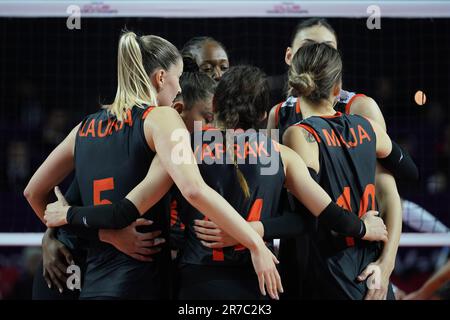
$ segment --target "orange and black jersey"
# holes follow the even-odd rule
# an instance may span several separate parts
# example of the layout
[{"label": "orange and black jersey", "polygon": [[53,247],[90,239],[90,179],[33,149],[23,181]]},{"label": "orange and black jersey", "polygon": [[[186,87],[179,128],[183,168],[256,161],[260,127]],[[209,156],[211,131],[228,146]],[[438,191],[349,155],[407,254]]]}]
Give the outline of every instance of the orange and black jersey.
[{"label": "orange and black jersey", "polygon": [[[225,132],[212,128],[193,133],[192,145],[194,154],[197,160],[201,175],[206,183],[223,197],[248,221],[256,221],[270,217],[277,214],[279,205],[279,200],[285,177],[278,144],[268,137],[255,131],[238,133],[227,142]],[[180,262],[184,264],[205,265],[239,266],[251,264],[250,252],[240,245],[218,250],[213,250],[203,246],[196,236],[193,224],[195,219],[206,219],[203,215],[183,199],[179,199],[179,215],[185,226],[186,241],[184,245]],[[250,195],[246,198],[239,183],[237,171],[233,157],[235,158],[239,169],[245,178],[249,187]]]},{"label": "orange and black jersey", "polygon": [[[376,144],[376,135],[369,121],[359,115],[347,115],[337,112],[335,116],[327,117],[312,116],[296,124],[308,131],[315,137],[319,147],[319,156],[320,170],[318,174],[319,180],[318,182],[336,203],[345,209],[361,217],[367,210],[375,210],[376,205],[375,196]],[[324,229],[319,231],[325,248],[332,254],[348,246],[353,245],[356,240],[352,238],[344,238]]]},{"label": "orange and black jersey", "polygon": [[[106,110],[102,110],[86,117],[82,122],[76,138],[75,149],[75,160],[76,178],[79,185],[82,202],[84,206],[114,203],[121,200],[140,182],[144,179],[155,154],[148,146],[144,133],[144,121],[146,117],[153,108],[144,108],[134,107],[126,113],[124,121],[119,121]],[[169,256],[165,246],[162,253],[154,256],[154,262],[148,263],[140,262],[120,252],[110,245],[102,242],[92,243],[89,249],[87,261],[88,265],[81,297],[103,296],[126,297],[132,298],[161,296],[161,283],[162,276],[158,275],[158,270],[164,270],[164,265],[168,262]],[[149,210],[143,217],[153,220],[153,224],[142,231],[163,230],[163,237],[167,237],[169,211],[168,202],[163,198],[160,202]],[[89,226],[89,221],[84,221],[85,225]]]},{"label": "orange and black jersey", "polygon": [[[376,135],[369,121],[359,115],[347,115],[337,112],[335,116],[329,117],[310,117],[297,124],[310,132],[318,143],[320,170],[318,174],[320,185],[337,204],[360,217],[370,210],[376,210],[375,189],[376,151]],[[320,224],[320,216],[316,232],[312,233],[310,265],[311,279],[310,288],[314,288],[313,298],[328,299],[363,299],[367,292],[366,284],[355,280],[368,264],[378,259],[380,252],[379,242],[372,242],[341,236],[327,229]],[[392,299],[392,291],[390,287],[388,297]]]},{"label": "orange and black jersey", "polygon": [[[179,190],[176,186],[173,186],[170,192],[170,246],[172,250],[178,250],[182,249],[185,241],[184,237],[185,227],[184,223],[181,220],[179,215],[180,207],[179,200],[182,196]],[[181,205],[187,205],[187,202],[182,202]]]},{"label": "orange and black jersey", "polygon": [[[280,103],[276,106],[275,113],[275,118],[276,128],[279,129],[279,136],[281,142],[284,133],[288,128],[290,126],[304,119],[303,118],[301,111],[300,99],[294,96],[290,96],[284,101]],[[339,99],[337,103],[334,108],[337,111],[347,114],[349,114],[350,108],[355,98],[365,95],[361,94],[357,94],[353,92],[349,92],[344,90],[341,90]]]}]

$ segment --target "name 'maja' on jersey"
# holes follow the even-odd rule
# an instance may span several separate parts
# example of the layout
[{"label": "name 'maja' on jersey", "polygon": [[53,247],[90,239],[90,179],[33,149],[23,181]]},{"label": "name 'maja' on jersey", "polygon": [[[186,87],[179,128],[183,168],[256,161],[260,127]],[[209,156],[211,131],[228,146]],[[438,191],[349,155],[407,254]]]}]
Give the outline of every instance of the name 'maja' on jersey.
[{"label": "name 'maja' on jersey", "polygon": [[[360,217],[370,210],[376,210],[375,187],[376,155],[376,135],[369,121],[363,117],[356,115],[347,115],[337,112],[334,116],[326,117],[312,116],[296,124],[309,132],[314,137],[318,144],[320,169],[318,174],[319,178],[319,183],[337,204]],[[321,226],[319,217],[318,229],[312,235],[310,269],[314,283],[310,285],[319,293],[318,297],[323,298],[342,299],[362,299],[368,290],[365,283],[356,281],[357,276],[366,268],[369,263],[374,262],[379,257],[380,247],[378,242],[372,242],[341,236]]]},{"label": "name 'maja' on jersey", "polygon": [[[375,210],[376,206],[375,195],[376,146],[376,138],[375,133],[369,121],[363,117],[356,115],[346,115],[338,112],[333,116],[326,117],[312,116],[296,124],[306,130],[313,135],[319,146],[319,156],[320,170],[318,174],[319,178],[319,183],[337,204],[360,217],[369,210]],[[321,240],[326,248],[330,250],[330,254],[348,246],[353,246],[356,240],[349,237],[341,237],[329,231],[321,230],[319,222],[319,234],[326,238]]]}]

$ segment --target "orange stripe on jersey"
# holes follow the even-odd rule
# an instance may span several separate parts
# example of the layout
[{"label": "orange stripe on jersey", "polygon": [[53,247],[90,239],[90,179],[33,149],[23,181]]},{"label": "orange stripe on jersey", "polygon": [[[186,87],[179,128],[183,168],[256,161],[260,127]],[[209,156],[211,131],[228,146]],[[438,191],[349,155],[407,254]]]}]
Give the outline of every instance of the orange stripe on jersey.
[{"label": "orange stripe on jersey", "polygon": [[[261,217],[261,213],[263,205],[263,199],[256,199],[253,204],[251,208],[248,216],[247,219],[248,222],[257,221],[259,221]],[[237,245],[236,247],[235,245],[235,250],[240,251],[238,250],[243,250],[246,248],[245,247],[241,245]]]},{"label": "orange stripe on jersey", "polygon": [[248,222],[257,221],[261,220],[260,219],[263,203],[263,199],[256,199],[251,208],[249,215],[247,219]]},{"label": "orange stripe on jersey", "polygon": [[279,114],[279,112],[283,103],[285,103],[283,102],[285,101],[281,102],[276,106],[275,113],[275,128],[278,128]]},{"label": "orange stripe on jersey", "polygon": [[346,105],[345,108],[345,114],[349,114],[350,113],[350,109],[352,104],[357,97],[365,97],[365,95],[363,94],[355,94],[349,101]]},{"label": "orange stripe on jersey", "polygon": [[173,200],[170,204],[170,225],[171,227],[175,226],[179,222],[179,227],[182,231],[183,230],[185,229],[185,225],[180,221],[178,214],[178,205],[176,200]]},{"label": "orange stripe on jersey", "polygon": [[213,249],[213,261],[224,261],[224,254],[222,250],[223,249]]},{"label": "orange stripe on jersey", "polygon": [[298,126],[306,130],[313,135],[318,143],[321,143],[321,139],[320,138],[314,130],[310,127],[304,124],[299,124],[296,126]]},{"label": "orange stripe on jersey", "polygon": [[299,96],[298,98],[297,96],[296,109],[296,113],[299,114],[301,113],[300,100]]},{"label": "orange stripe on jersey", "polygon": [[[351,191],[350,187],[344,187],[344,191],[343,192],[338,198],[336,201],[336,204],[346,210],[351,212],[352,211],[351,204],[351,196],[350,198]],[[346,244],[350,247],[355,245],[354,239],[351,237],[345,237]]]},{"label": "orange stripe on jersey", "polygon": [[155,107],[148,107],[145,111],[142,116],[142,119],[145,120],[148,115]]}]

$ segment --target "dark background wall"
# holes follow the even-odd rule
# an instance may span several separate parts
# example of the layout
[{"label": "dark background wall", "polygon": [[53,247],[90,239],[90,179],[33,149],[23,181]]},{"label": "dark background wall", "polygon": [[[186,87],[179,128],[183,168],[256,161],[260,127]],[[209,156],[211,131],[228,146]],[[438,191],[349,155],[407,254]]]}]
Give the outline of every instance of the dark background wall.
[{"label": "dark background wall", "polygon": [[[78,123],[84,115],[95,111],[101,103],[112,102],[116,87],[116,53],[119,34],[124,27],[142,34],[155,34],[165,37],[180,48],[191,36],[210,35],[223,42],[229,52],[231,64],[246,63],[257,65],[271,75],[285,72],[284,53],[298,19],[156,19],[152,18],[106,19],[82,19],[81,30],[67,30],[64,18],[42,19],[0,19],[0,124],[2,155],[2,168],[8,169],[8,163],[24,152],[30,158],[21,178],[3,169],[0,183],[3,191],[20,193],[25,179],[70,129]],[[379,103],[386,118],[390,134],[408,147],[421,167],[423,181],[411,196],[418,196],[426,205],[426,180],[438,171],[448,172],[449,128],[447,124],[449,109],[447,105],[450,79],[450,19],[382,19],[381,30],[367,30],[365,19],[342,19],[329,19],[337,32],[344,61],[344,88],[372,96]],[[0,231],[30,227],[31,221],[22,224],[5,212],[4,203],[0,203]],[[427,104],[421,108],[414,103],[414,94],[419,88],[427,94]],[[446,201],[441,209],[449,209]],[[7,223],[12,218],[17,224]],[[27,209],[27,216],[33,216]]]}]

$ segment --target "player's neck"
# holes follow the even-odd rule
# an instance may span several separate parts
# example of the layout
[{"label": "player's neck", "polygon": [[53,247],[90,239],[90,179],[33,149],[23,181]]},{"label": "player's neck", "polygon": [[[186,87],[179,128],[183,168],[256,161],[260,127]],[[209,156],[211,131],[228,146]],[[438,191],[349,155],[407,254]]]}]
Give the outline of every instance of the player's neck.
[{"label": "player's neck", "polygon": [[328,100],[323,100],[319,103],[317,104],[313,104],[306,99],[302,97],[300,97],[300,101],[301,111],[303,118],[305,119],[312,116],[331,116],[335,114],[336,112],[333,107],[334,107],[333,102],[332,102]]}]

